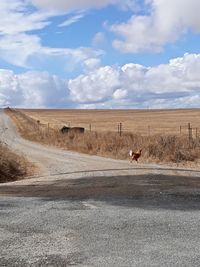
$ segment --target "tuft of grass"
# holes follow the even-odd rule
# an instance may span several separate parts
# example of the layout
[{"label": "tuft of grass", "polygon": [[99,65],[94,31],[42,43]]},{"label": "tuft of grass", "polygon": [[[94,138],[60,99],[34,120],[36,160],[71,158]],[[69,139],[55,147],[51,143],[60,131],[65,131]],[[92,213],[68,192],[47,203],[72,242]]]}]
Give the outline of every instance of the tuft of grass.
[{"label": "tuft of grass", "polygon": [[144,136],[132,133],[123,133],[122,136],[114,132],[93,132],[87,131],[83,134],[78,134],[72,133],[62,134],[58,129],[50,128],[31,118],[29,116],[18,110],[8,109],[7,112],[16,124],[21,135],[26,139],[44,144],[51,145],[74,151],[118,159],[128,159],[128,153],[130,149],[135,150],[142,148],[142,157],[140,160],[144,162],[162,162],[171,163],[193,162],[198,160],[200,156],[200,139],[193,140],[192,144],[188,144],[188,139],[186,136],[168,135],[160,135]]},{"label": "tuft of grass", "polygon": [[150,139],[148,146],[148,156],[154,159],[156,159],[162,162],[164,161],[169,162],[179,163],[185,161],[194,161],[198,159],[200,155],[200,145],[199,140],[196,140],[191,144],[188,143],[188,138],[186,137],[181,137],[170,135],[168,136],[155,136],[151,138]]}]

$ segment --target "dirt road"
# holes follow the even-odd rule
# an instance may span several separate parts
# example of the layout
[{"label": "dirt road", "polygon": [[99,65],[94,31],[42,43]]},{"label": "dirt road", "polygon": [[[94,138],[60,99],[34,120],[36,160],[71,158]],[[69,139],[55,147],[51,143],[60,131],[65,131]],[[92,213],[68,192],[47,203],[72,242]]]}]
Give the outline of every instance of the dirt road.
[{"label": "dirt road", "polygon": [[0,185],[0,266],[68,266],[72,265],[81,266],[200,266],[200,216],[199,212],[200,204],[200,171],[179,169],[156,165],[132,164],[128,162],[80,154],[47,147],[24,140],[19,135],[8,117],[1,110],[0,115],[1,138],[15,151],[26,155],[29,159],[40,167],[40,173],[35,177],[25,180]]}]

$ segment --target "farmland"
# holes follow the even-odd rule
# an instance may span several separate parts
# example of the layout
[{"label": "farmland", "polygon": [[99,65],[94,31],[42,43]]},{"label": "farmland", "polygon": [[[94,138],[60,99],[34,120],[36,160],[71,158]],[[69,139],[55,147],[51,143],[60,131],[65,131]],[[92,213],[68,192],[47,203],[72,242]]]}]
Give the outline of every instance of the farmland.
[{"label": "farmland", "polygon": [[73,110],[67,109],[69,110],[35,109],[24,109],[23,112],[36,120],[40,120],[40,122],[45,124],[50,123],[50,127],[59,128],[64,125],[77,126],[84,127],[88,130],[97,131],[110,131],[114,132],[118,130],[118,124],[122,122],[122,130],[126,132],[132,132],[143,135],[156,134],[181,134],[188,134],[188,123],[190,123],[193,128],[193,135],[196,135],[200,129],[200,109],[188,109],[166,110]]}]

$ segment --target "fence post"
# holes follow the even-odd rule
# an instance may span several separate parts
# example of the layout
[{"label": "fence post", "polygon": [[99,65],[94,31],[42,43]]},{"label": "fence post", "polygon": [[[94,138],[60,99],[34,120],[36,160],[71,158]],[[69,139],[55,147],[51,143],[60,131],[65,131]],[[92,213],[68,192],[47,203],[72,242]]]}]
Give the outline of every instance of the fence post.
[{"label": "fence post", "polygon": [[191,148],[192,134],[192,129],[190,123],[188,123],[188,134],[189,144],[189,148]]},{"label": "fence post", "polygon": [[49,122],[47,125],[47,130],[49,136]]},{"label": "fence post", "polygon": [[40,120],[37,120],[37,123],[38,131],[40,130],[40,126],[39,128],[40,124]]},{"label": "fence post", "polygon": [[119,134],[121,137],[122,133],[122,123],[120,123],[119,126]]},{"label": "fence post", "polygon": [[182,126],[180,126],[180,135],[182,132]]},{"label": "fence post", "polygon": [[196,140],[198,137],[198,128],[196,128]]},{"label": "fence post", "polygon": [[150,136],[150,126],[148,126],[148,136]]}]

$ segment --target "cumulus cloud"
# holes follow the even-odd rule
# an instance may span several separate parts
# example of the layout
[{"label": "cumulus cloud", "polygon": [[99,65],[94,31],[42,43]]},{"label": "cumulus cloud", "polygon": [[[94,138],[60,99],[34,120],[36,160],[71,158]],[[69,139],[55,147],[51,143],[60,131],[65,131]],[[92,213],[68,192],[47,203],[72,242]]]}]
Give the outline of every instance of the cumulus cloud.
[{"label": "cumulus cloud", "polygon": [[71,93],[71,96],[74,102],[85,103],[100,102],[105,101],[110,98],[114,91],[119,85],[119,72],[113,68],[109,66],[105,66],[107,67],[102,67],[93,71],[86,75],[81,75],[74,79],[69,80],[68,86]]},{"label": "cumulus cloud", "polygon": [[8,70],[0,70],[0,106],[8,105],[22,107],[46,107],[53,108],[66,107],[89,108],[170,108],[199,107],[200,95],[200,78],[199,74],[200,64],[200,54],[186,54],[182,57],[170,60],[168,64],[164,64],[153,67],[147,67],[132,63],[126,64],[122,66],[111,66],[97,67],[93,69],[89,69],[86,73],[68,81],[46,72],[35,72],[31,71],[21,74],[16,74]]},{"label": "cumulus cloud", "polygon": [[147,15],[134,15],[129,19],[127,23],[114,24],[110,28],[110,30],[120,36],[120,38],[114,40],[113,45],[114,47],[122,52],[134,52],[134,53],[146,51],[150,51],[157,52],[161,51],[166,44],[175,42],[181,35],[186,34],[188,30],[192,30],[196,32],[200,32],[200,16],[199,18],[200,1],[194,0],[147,0],[145,1],[146,4],[145,9],[147,6],[149,11]]},{"label": "cumulus cloud", "polygon": [[126,98],[126,97],[128,93],[128,91],[124,89],[117,89],[113,94],[113,98],[116,99],[122,99]]},{"label": "cumulus cloud", "polygon": [[96,69],[97,68],[101,65],[101,60],[98,58],[89,58],[83,62],[83,67],[86,72],[92,70]]},{"label": "cumulus cloud", "polygon": [[174,108],[183,107],[199,107],[200,89],[200,78],[199,74],[200,60],[200,54],[186,54],[182,57],[173,59],[167,64],[160,65],[156,67],[146,67],[141,65],[130,63],[121,67],[102,67],[90,72],[85,75],[81,75],[74,79],[69,81],[68,85],[71,96],[76,103],[81,107],[87,107],[106,108],[147,108],[151,107],[155,108],[168,107]]},{"label": "cumulus cloud", "polygon": [[3,106],[28,107],[65,107],[70,105],[70,101],[67,86],[67,81],[59,78],[54,75],[50,75],[46,72],[38,73],[40,72],[27,72],[23,74],[14,75],[13,71],[1,69],[0,72],[0,105]]}]

